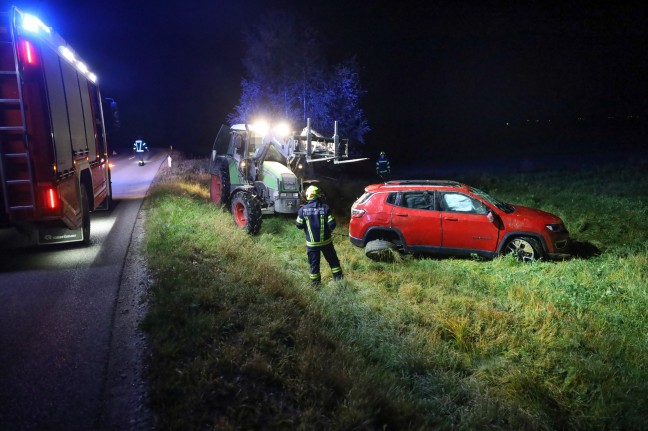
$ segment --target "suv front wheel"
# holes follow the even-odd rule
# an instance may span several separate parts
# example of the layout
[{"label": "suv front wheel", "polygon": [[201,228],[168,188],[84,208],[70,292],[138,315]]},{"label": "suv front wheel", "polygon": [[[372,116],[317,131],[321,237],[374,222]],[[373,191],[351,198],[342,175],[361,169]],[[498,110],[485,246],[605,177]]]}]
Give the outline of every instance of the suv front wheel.
[{"label": "suv front wheel", "polygon": [[510,240],[505,247],[504,254],[508,254],[512,255],[517,259],[523,262],[531,262],[542,259],[544,255],[542,247],[537,239],[529,237],[518,237]]}]

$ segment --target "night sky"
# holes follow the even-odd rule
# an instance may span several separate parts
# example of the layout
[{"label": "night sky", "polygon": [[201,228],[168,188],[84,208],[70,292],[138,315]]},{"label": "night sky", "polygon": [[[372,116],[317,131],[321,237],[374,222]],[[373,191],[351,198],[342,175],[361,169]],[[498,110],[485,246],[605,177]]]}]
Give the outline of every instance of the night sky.
[{"label": "night sky", "polygon": [[[562,136],[561,149],[568,147],[571,134],[523,129],[523,125],[570,125],[579,118],[592,124],[630,118],[643,124],[648,113],[648,8],[640,2],[612,2],[607,6],[589,6],[584,2],[445,2],[419,1],[386,3],[330,0],[321,2],[260,0],[163,2],[67,1],[16,2],[21,9],[37,14],[66,39],[98,74],[103,95],[118,100],[123,128],[111,138],[114,147],[128,147],[139,133],[153,146],[174,146],[197,155],[208,154],[219,127],[238,100],[242,75],[243,29],[258,22],[265,11],[278,8],[293,11],[320,31],[330,62],[335,63],[355,55],[361,68],[362,85],[367,92],[363,105],[372,130],[366,137],[368,154],[406,143],[421,150],[425,156],[488,152],[504,139],[522,141],[528,136]],[[543,145],[536,139],[532,145]]]}]

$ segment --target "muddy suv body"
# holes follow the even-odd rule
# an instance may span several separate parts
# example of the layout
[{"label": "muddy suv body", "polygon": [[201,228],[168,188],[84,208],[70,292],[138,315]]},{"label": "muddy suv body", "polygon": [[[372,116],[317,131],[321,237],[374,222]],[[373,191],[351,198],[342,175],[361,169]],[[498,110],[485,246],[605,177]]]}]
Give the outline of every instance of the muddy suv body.
[{"label": "muddy suv body", "polygon": [[454,181],[409,180],[405,181],[395,181],[367,186],[364,194],[352,205],[349,229],[350,241],[356,246],[364,248],[368,257],[383,256],[386,249],[415,254],[419,253],[445,255],[475,255],[490,258],[506,253],[514,254],[519,260],[530,261],[541,259],[563,259],[569,257],[570,236],[563,222],[558,216],[536,209],[504,203],[473,187]]}]

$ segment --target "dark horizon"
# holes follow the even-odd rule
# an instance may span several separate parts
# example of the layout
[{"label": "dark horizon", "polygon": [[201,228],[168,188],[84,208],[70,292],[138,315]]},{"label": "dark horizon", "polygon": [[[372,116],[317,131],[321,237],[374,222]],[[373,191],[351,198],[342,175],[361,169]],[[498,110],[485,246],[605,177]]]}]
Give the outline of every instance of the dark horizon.
[{"label": "dark horizon", "polygon": [[[579,136],[571,131],[561,134],[559,128],[583,118],[580,126],[601,121],[607,128],[600,138],[609,137],[609,118],[638,117],[631,126],[638,136],[619,136],[634,142],[644,138],[648,113],[648,60],[645,49],[648,44],[647,9],[642,3],[598,6],[577,3],[551,6],[536,3],[493,7],[467,2],[437,5],[417,1],[403,2],[396,8],[361,1],[348,4],[334,1],[316,6],[289,0],[224,2],[188,2],[181,7],[149,1],[127,4],[86,1],[72,6],[68,1],[17,2],[17,7],[38,15],[72,45],[98,75],[103,95],[118,100],[123,129],[109,137],[112,147],[128,149],[137,135],[142,135],[151,146],[178,148],[195,154],[208,153],[219,128],[238,101],[243,73],[243,29],[258,22],[265,12],[274,9],[290,10],[319,30],[329,62],[336,63],[353,56],[358,60],[362,85],[367,92],[362,104],[372,130],[366,137],[365,153],[370,156],[396,148],[403,160],[409,152],[399,148],[418,148],[411,155],[486,155],[515,138],[530,140],[516,145],[538,145],[540,136],[561,136],[560,149],[588,147],[586,142],[568,142],[567,137],[588,139],[601,125]],[[526,122],[538,122],[554,132],[524,135]],[[547,150],[554,150],[549,141],[544,143]],[[519,126],[518,134],[509,132]]]}]

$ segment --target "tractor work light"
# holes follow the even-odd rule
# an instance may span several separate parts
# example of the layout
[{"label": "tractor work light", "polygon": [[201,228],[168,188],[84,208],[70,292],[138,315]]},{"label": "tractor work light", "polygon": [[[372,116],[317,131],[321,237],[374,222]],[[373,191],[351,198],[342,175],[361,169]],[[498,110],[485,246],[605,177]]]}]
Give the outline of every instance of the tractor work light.
[{"label": "tractor work light", "polygon": [[290,132],[289,124],[285,123],[280,123],[276,125],[275,125],[273,129],[274,132],[283,137],[288,136]]},{"label": "tractor work light", "polygon": [[256,120],[252,125],[252,129],[257,135],[261,136],[265,136],[269,130],[269,126],[267,122],[263,120]]}]

